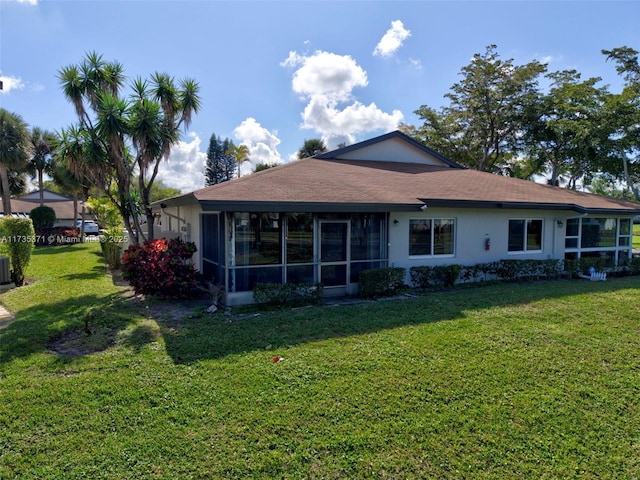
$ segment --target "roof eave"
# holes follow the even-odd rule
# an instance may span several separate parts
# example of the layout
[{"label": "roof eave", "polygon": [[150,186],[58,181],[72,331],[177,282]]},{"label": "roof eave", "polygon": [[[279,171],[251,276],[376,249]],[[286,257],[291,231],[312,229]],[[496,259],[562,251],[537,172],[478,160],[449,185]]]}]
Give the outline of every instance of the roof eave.
[{"label": "roof eave", "polygon": [[573,211],[579,214],[613,214],[636,215],[640,214],[640,205],[638,209],[616,208],[590,208],[575,204],[569,203],[518,202],[502,201],[479,201],[436,199],[430,199],[422,198],[418,199],[428,206],[446,208],[487,208],[510,209],[548,210],[557,211]]},{"label": "roof eave", "polygon": [[418,203],[405,204],[369,203],[342,203],[320,202],[290,202],[268,201],[229,201],[201,200],[200,204],[204,212],[225,211],[264,212],[281,212],[340,213],[361,212],[365,213],[394,212],[398,212],[417,211],[422,204]]}]

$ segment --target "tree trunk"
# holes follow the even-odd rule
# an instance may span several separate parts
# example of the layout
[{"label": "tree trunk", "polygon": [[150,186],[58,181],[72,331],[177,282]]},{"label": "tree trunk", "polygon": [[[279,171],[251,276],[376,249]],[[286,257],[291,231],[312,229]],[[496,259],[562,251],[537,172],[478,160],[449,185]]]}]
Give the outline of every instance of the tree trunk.
[{"label": "tree trunk", "polygon": [[8,175],[8,170],[6,166],[0,164],[0,184],[2,191],[2,198],[3,210],[4,216],[10,216],[12,212],[11,207],[11,202],[9,182]]},{"label": "tree trunk", "polygon": [[39,197],[40,207],[44,206],[44,202],[43,181],[43,170],[41,169],[39,170],[38,171],[38,175],[39,193]]}]

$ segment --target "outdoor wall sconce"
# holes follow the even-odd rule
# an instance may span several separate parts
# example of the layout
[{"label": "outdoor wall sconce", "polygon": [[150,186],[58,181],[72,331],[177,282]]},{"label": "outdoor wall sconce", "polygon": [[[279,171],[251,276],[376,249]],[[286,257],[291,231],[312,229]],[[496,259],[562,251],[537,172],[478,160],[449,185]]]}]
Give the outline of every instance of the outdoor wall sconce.
[{"label": "outdoor wall sconce", "polygon": [[398,225],[400,223],[398,219],[394,219],[393,223],[395,224],[393,225]]},{"label": "outdoor wall sconce", "polygon": [[561,220],[557,220],[557,224],[558,228],[562,228],[563,226],[563,221]]}]

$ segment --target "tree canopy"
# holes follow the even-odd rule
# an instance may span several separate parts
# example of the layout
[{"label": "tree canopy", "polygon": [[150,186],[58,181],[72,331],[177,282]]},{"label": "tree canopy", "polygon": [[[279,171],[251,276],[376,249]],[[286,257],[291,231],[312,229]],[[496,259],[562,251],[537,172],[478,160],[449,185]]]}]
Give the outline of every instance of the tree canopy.
[{"label": "tree canopy", "polygon": [[[200,109],[199,86],[192,78],[177,82],[166,73],[153,73],[148,80],[137,77],[129,82],[129,95],[123,91],[126,84],[123,66],[117,62],[108,62],[96,53],[90,53],[77,65],[70,65],[60,70],[59,76],[65,96],[74,105],[79,123],[62,131],[58,152],[66,159],[77,178],[85,178],[100,189],[116,206],[120,212],[133,243],[153,237],[153,216],[150,206],[150,194],[162,160],[168,159],[172,146],[179,140],[182,130],[190,125],[192,116]],[[140,216],[146,216],[147,231],[141,227]],[[134,175],[139,179],[134,186]]]},{"label": "tree canopy", "polygon": [[[615,62],[617,71],[626,81],[622,92],[613,95],[598,77],[582,79],[580,73],[574,70],[547,72],[547,66],[535,61],[516,66],[512,60],[501,61],[495,45],[489,45],[483,54],[475,54],[469,64],[460,70],[461,78],[444,97],[450,102],[438,110],[423,104],[416,112],[423,123],[417,126],[402,125],[401,130],[462,165],[480,170],[523,178],[544,175],[550,184],[575,188],[579,185],[588,186],[596,178],[601,189],[604,181],[610,185],[621,182],[633,190],[636,199],[640,199],[635,185],[640,181],[640,70],[638,52],[626,46],[601,52]],[[543,91],[538,84],[543,77],[549,91]]]},{"label": "tree canopy", "polygon": [[238,166],[235,156],[230,152],[233,146],[233,142],[227,138],[223,140],[214,134],[211,135],[207,152],[207,159],[205,163],[205,185],[210,186],[230,180],[235,177]]},{"label": "tree canopy", "polygon": [[4,109],[0,108],[0,187],[2,195],[3,211],[5,216],[11,213],[11,191],[10,180],[11,170],[23,170],[28,161],[31,149],[30,142],[30,137],[27,124],[20,115],[8,111]]},{"label": "tree canopy", "polygon": [[325,143],[322,139],[308,139],[310,140],[305,140],[303,146],[298,150],[297,155],[298,159],[301,159],[314,156],[315,154],[325,152],[327,151],[327,147]]}]

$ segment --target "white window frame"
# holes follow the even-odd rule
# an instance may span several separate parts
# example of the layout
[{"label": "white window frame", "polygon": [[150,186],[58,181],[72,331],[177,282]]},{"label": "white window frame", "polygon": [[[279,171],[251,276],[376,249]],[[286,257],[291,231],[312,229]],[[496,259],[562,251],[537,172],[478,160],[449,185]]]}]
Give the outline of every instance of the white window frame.
[{"label": "white window frame", "polygon": [[[426,254],[420,254],[412,255],[409,253],[409,258],[451,258],[456,256],[456,246],[457,224],[456,218],[452,217],[446,218],[413,218],[409,219],[409,235],[408,244],[409,252],[411,251],[411,226],[414,221],[430,221],[430,253]],[[435,236],[434,222],[443,220],[452,222],[453,231],[451,241],[452,253],[440,254],[434,253],[435,249],[434,235]]]},{"label": "white window frame", "polygon": [[[507,244],[507,251],[509,255],[518,255],[536,253],[540,253],[544,251],[544,238],[545,222],[543,218],[534,217],[532,218],[510,218],[508,221]],[[519,250],[509,250],[510,241],[509,237],[510,233],[510,223],[513,221],[524,221],[523,249]],[[538,221],[541,223],[540,238],[540,249],[527,249],[528,231],[528,222]]]}]

